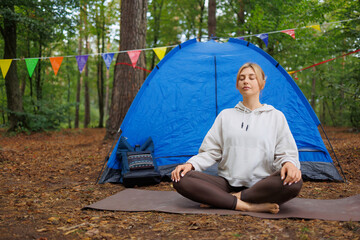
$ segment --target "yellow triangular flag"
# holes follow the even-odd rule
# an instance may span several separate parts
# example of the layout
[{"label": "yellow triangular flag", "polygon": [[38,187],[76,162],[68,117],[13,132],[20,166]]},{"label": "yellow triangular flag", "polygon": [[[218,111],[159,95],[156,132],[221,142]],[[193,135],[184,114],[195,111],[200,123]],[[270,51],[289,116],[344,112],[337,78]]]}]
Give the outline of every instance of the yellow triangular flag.
[{"label": "yellow triangular flag", "polygon": [[294,71],[289,71],[288,74],[290,74],[290,75],[296,72]]},{"label": "yellow triangular flag", "polygon": [[162,60],[162,59],[165,55],[167,48],[168,47],[160,47],[158,48],[153,48],[154,51],[159,59]]},{"label": "yellow triangular flag", "polygon": [[306,26],[308,29],[309,27],[319,31],[321,32],[321,30],[320,25],[313,25],[309,26]]},{"label": "yellow triangular flag", "polygon": [[8,71],[12,61],[12,59],[1,59],[0,61],[0,65],[3,77],[4,79]]}]

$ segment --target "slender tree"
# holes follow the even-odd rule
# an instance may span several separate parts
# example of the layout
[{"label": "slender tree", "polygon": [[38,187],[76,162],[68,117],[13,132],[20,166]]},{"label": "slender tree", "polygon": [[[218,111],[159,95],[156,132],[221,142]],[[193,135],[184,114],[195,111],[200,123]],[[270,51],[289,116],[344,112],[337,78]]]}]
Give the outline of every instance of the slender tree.
[{"label": "slender tree", "polygon": [[[126,54],[118,54],[116,62],[117,62],[114,72],[114,78],[110,111],[107,123],[107,129],[105,138],[109,138],[115,135],[130,105],[145,79],[146,75],[144,71],[139,69],[134,68],[123,63],[130,63],[129,56]],[[131,1],[121,1],[121,20],[120,24],[121,28],[120,33],[120,51],[126,50],[141,49],[145,48],[146,40],[146,27],[147,19],[146,15],[147,11],[147,0],[135,0]],[[137,65],[145,68],[145,56],[144,52],[141,52]]]},{"label": "slender tree", "polygon": [[[84,105],[85,109],[84,122],[84,128],[87,128],[90,123],[91,119],[90,118],[90,107],[89,78],[89,63],[87,62],[85,66],[85,70],[84,87]],[[88,55],[90,46],[89,45],[89,37],[88,18],[88,6],[86,2],[84,4],[84,23],[85,43],[85,54]]]},{"label": "slender tree", "polygon": [[[6,76],[5,81],[7,101],[7,106],[10,111],[9,112],[8,117],[10,125],[8,130],[11,131],[15,130],[19,125],[25,125],[25,119],[21,113],[23,112],[22,97],[19,86],[19,82],[17,72],[17,61],[12,61],[10,67]],[[3,26],[0,25],[0,31],[4,39],[4,59],[12,59],[16,58],[17,54],[17,17],[15,11],[15,3],[11,1],[5,1],[0,4],[1,8],[2,8]]]},{"label": "slender tree", "polygon": [[198,38],[200,42],[203,34],[203,25],[205,10],[205,0],[197,0],[198,5],[200,10],[199,18],[198,33]]},{"label": "slender tree", "polygon": [[[152,9],[154,22],[153,37],[153,44],[152,42],[153,47],[156,47],[157,46],[160,35],[160,30],[161,16],[164,3],[164,0],[154,0],[152,3]],[[155,54],[153,51],[152,55],[151,64],[151,68],[152,70],[155,66]]]},{"label": "slender tree", "polygon": [[[101,128],[103,127],[104,115],[104,63],[100,54],[99,53],[97,60],[97,90],[98,96],[99,116],[99,120],[98,127]],[[98,7],[96,7],[96,14],[95,19],[96,25],[97,49],[98,53],[104,52],[105,48],[105,19],[106,19],[104,15],[104,0],[101,0],[101,1]]]},{"label": "slender tree", "polygon": [[214,38],[216,35],[216,0],[209,0],[208,7],[208,36],[210,39],[213,35]]},{"label": "slender tree", "polygon": [[[79,128],[79,116],[81,95],[82,79],[83,81],[82,76],[80,72],[78,72],[77,81],[76,100],[75,115],[74,126],[75,128]],[[78,55],[81,55],[82,53],[82,48],[83,42],[82,44],[83,26],[82,27],[83,19],[83,15],[84,13],[81,7],[80,6],[79,25],[79,30],[78,49]]]}]

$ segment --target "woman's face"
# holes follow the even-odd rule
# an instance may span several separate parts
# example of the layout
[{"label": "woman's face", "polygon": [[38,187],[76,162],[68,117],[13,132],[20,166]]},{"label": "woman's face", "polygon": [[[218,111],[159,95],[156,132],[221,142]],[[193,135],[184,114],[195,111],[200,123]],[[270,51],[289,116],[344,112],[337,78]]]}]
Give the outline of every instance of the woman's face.
[{"label": "woman's face", "polygon": [[248,68],[243,69],[238,79],[237,86],[238,89],[243,96],[247,96],[256,95],[260,94],[260,89],[258,81],[256,77],[255,73],[252,68],[248,67]]}]

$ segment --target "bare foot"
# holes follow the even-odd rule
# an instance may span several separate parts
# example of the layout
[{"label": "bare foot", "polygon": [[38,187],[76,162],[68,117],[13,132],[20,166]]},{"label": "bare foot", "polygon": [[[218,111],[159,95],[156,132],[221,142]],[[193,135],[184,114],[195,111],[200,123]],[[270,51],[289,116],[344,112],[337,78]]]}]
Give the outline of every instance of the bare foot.
[{"label": "bare foot", "polygon": [[274,203],[264,203],[258,204],[252,203],[248,203],[238,199],[237,204],[235,210],[253,212],[268,212],[274,214],[278,213],[279,211],[279,205]]},{"label": "bare foot", "polygon": [[238,199],[237,204],[235,210],[245,211],[252,212],[267,212],[275,214],[279,212],[279,205],[275,203],[264,203],[258,204],[245,202],[241,200],[241,192],[236,192],[238,193],[230,193]]}]

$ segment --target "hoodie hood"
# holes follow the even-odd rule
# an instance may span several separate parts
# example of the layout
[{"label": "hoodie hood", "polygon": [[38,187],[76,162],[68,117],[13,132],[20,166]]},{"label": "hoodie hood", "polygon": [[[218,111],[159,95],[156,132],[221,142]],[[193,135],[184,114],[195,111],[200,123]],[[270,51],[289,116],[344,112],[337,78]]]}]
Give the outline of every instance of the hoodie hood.
[{"label": "hoodie hood", "polygon": [[275,109],[273,106],[265,104],[261,107],[251,110],[243,105],[243,102],[240,101],[235,107],[235,109],[241,112],[242,112],[243,117],[242,118],[241,128],[245,130],[246,131],[248,131],[252,121],[252,115],[255,114],[255,115],[260,114],[263,112],[267,112],[271,111]]},{"label": "hoodie hood", "polygon": [[253,110],[251,110],[248,108],[244,106],[242,101],[238,101],[240,102],[235,106],[235,110],[236,109],[242,112],[246,113],[259,112],[259,113],[261,112],[265,112],[274,110],[274,107],[270,105],[265,104],[264,103],[262,107],[257,108]]}]

